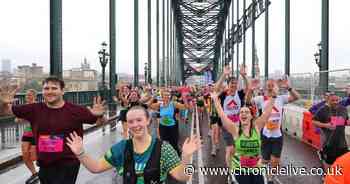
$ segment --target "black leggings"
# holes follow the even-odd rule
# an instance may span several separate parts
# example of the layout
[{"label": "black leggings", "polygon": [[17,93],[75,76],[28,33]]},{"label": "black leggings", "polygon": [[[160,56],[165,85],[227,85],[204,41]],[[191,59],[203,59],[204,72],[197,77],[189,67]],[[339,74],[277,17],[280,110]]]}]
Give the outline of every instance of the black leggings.
[{"label": "black leggings", "polygon": [[178,128],[178,124],[177,124],[173,126],[165,126],[160,124],[159,127],[159,131],[161,140],[169,142],[169,143],[177,152],[180,156],[180,151],[178,147],[178,141],[179,135]]},{"label": "black leggings", "polygon": [[40,167],[39,172],[39,179],[41,184],[75,184],[79,170],[80,164],[75,164],[71,165],[63,165],[65,166],[56,165],[48,167]]}]

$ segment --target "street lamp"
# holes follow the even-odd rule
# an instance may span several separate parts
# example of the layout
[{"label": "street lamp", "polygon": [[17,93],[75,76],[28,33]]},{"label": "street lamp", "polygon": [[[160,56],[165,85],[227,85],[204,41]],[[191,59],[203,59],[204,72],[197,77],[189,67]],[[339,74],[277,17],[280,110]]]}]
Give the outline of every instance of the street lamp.
[{"label": "street lamp", "polygon": [[146,62],[144,66],[144,80],[145,86],[147,83],[147,81],[148,77],[147,75],[148,71],[147,73],[148,69],[147,64],[149,63]]},{"label": "street lamp", "polygon": [[107,46],[106,42],[103,42],[101,45],[102,47],[100,51],[98,52],[99,56],[99,60],[102,68],[102,93],[103,91],[102,97],[104,98],[106,94],[105,77],[105,68],[108,62],[108,59],[109,55],[106,50],[107,50]]},{"label": "street lamp", "polygon": [[319,68],[320,70],[321,68],[321,58],[322,44],[320,43],[317,44],[318,48],[318,49],[314,55],[315,59],[315,61],[317,65]]}]

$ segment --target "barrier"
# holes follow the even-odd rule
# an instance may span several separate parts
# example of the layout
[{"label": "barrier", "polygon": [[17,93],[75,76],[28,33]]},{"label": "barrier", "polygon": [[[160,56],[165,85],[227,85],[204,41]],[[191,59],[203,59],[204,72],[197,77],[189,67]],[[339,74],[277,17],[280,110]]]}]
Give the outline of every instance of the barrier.
[{"label": "barrier", "polygon": [[303,134],[302,141],[306,143],[317,149],[319,149],[321,148],[320,137],[320,129],[315,127],[312,122],[312,115],[310,112],[306,111],[305,113],[304,111],[303,126]]},{"label": "barrier", "polygon": [[282,128],[284,132],[288,133],[287,134],[292,136],[300,140],[302,140],[303,132],[303,112],[305,112],[305,109],[297,106],[291,105],[285,105],[283,111]]}]

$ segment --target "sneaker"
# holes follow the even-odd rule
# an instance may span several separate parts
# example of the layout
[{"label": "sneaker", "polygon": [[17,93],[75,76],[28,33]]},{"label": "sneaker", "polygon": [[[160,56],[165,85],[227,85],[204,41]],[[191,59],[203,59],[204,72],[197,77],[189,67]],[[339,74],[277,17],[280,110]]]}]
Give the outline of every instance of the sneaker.
[{"label": "sneaker", "polygon": [[214,145],[212,145],[212,149],[211,154],[214,158],[216,155],[216,146]]},{"label": "sneaker", "polygon": [[30,178],[28,178],[25,182],[25,184],[34,184],[38,182],[39,180],[39,178],[38,173],[33,174]]}]

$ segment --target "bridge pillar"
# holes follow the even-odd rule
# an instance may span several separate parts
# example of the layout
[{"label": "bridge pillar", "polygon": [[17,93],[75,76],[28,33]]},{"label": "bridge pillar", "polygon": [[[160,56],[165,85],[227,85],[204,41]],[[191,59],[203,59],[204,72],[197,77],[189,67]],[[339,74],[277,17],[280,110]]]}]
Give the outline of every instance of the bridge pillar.
[{"label": "bridge pillar", "polygon": [[110,97],[115,96],[116,94],[116,92],[115,87],[117,78],[116,73],[116,27],[115,20],[116,22],[115,13],[115,9],[116,3],[115,5],[115,0],[110,0],[109,5],[109,10],[110,8],[109,15],[109,26],[110,32],[109,30],[110,38],[110,45],[109,49],[110,57],[110,67],[109,71],[110,85],[111,94]]},{"label": "bridge pillar", "polygon": [[60,78],[62,78],[62,0],[50,0],[50,75],[54,75]]},{"label": "bridge pillar", "polygon": [[290,0],[285,0],[285,73],[286,75],[290,75]]},{"label": "bridge pillar", "polygon": [[138,86],[139,78],[139,60],[138,43],[139,39],[138,34],[139,29],[138,20],[139,22],[138,15],[138,0],[134,0],[134,86]]},{"label": "bridge pillar", "polygon": [[329,73],[324,71],[329,71],[329,60],[328,56],[329,50],[329,0],[322,0],[322,22],[321,29],[322,27],[321,33],[322,37],[321,44],[321,64],[320,71],[321,69],[319,86],[320,88],[322,93],[328,90],[328,83]]}]

